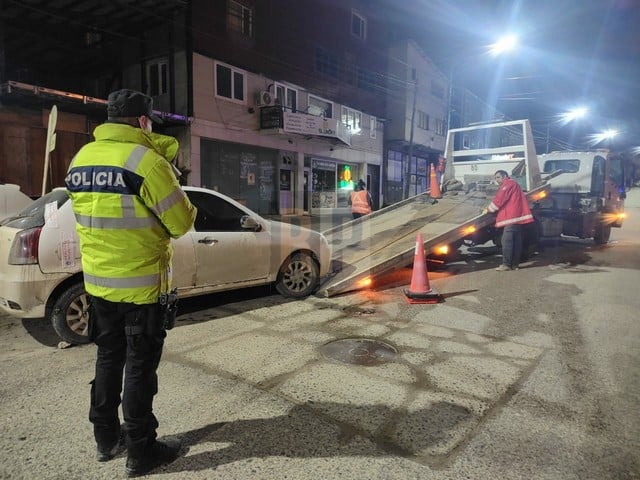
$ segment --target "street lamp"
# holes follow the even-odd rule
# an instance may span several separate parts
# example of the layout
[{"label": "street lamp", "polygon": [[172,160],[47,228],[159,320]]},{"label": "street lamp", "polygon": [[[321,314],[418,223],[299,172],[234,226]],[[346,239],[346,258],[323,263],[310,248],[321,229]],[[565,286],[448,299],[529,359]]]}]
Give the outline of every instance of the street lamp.
[{"label": "street lamp", "polygon": [[604,141],[607,141],[609,146],[611,145],[611,141],[617,136],[621,133],[615,129],[608,129],[596,134],[590,135],[590,139],[589,143],[594,146]]},{"label": "street lamp", "polygon": [[[495,57],[514,50],[518,44],[518,37],[512,33],[499,38],[495,43],[488,45],[488,52]],[[459,61],[452,64],[449,71],[448,80],[447,118],[447,132],[451,127],[452,103],[454,74],[455,70],[462,62]]]},{"label": "street lamp", "polygon": [[[559,114],[556,122],[561,124],[563,126],[569,123],[574,120],[580,119],[588,115],[589,111],[587,107],[577,107],[566,112]],[[550,131],[551,123],[547,123],[546,132],[546,153],[549,153],[551,140]]]}]

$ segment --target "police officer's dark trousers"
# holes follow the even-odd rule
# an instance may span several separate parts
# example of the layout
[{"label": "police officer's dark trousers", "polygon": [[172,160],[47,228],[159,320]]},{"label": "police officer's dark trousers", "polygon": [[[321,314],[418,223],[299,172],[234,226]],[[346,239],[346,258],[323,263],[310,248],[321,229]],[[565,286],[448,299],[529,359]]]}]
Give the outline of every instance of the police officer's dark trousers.
[{"label": "police officer's dark trousers", "polygon": [[122,382],[124,370],[124,391],[122,397],[122,405],[126,443],[129,457],[142,458],[147,445],[152,445],[156,438],[157,420],[153,413],[153,398],[158,390],[156,371],[160,360],[166,333],[163,329],[159,304],[139,305],[128,303],[116,303],[93,297],[92,304],[89,335],[98,347],[94,381],[91,390],[91,404],[89,417],[94,426],[94,435],[98,446],[110,447],[117,443],[120,432],[118,410],[121,400]]}]

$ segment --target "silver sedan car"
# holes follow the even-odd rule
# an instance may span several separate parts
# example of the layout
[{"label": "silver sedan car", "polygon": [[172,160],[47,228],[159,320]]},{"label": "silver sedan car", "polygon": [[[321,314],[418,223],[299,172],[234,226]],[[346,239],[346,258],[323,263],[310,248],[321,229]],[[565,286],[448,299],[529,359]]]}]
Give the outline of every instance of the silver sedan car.
[{"label": "silver sedan car", "polygon": [[[278,292],[287,297],[302,298],[314,292],[321,278],[328,273],[331,259],[331,249],[322,234],[299,226],[267,220],[234,200],[215,191],[196,187],[184,187],[185,192],[198,211],[193,230],[173,242],[173,282],[181,298],[259,285],[274,284]],[[0,309],[16,317],[44,317],[51,322],[58,335],[69,343],[87,343],[88,299],[84,288],[79,246],[72,206],[65,189],[55,189],[32,203],[15,216],[5,219],[0,226]]]}]

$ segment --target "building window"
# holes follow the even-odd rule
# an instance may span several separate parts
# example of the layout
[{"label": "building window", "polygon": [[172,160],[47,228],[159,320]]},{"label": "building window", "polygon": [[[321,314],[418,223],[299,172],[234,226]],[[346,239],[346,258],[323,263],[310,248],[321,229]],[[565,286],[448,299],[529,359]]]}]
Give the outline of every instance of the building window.
[{"label": "building window", "polygon": [[445,124],[444,120],[437,119],[435,122],[435,133],[439,135],[444,136],[445,132]]},{"label": "building window", "polygon": [[376,117],[372,116],[370,118],[370,138],[372,139],[376,139],[377,125]]},{"label": "building window", "polygon": [[157,59],[147,63],[146,67],[147,85],[147,94],[153,97],[169,93],[169,84],[168,63],[166,59]]},{"label": "building window", "polygon": [[308,106],[307,113],[311,115],[320,116],[326,118],[333,118],[333,106],[332,102],[327,101],[320,98],[309,95],[308,98]]},{"label": "building window", "polygon": [[366,40],[366,21],[365,17],[358,13],[352,10],[351,17],[351,34],[358,38],[362,40]]},{"label": "building window", "polygon": [[431,85],[431,93],[436,97],[444,100],[445,92],[444,86],[432,80]]},{"label": "building window", "polygon": [[429,130],[429,115],[422,111],[418,111],[418,128],[426,130]]},{"label": "building window", "polygon": [[362,119],[362,113],[358,111],[343,106],[342,111],[341,122],[349,127],[350,131],[352,135],[360,133],[361,129]]},{"label": "building window", "polygon": [[217,97],[221,97],[235,101],[239,103],[244,103],[246,86],[245,72],[227,65],[216,62],[215,65],[215,91]]},{"label": "building window", "polygon": [[387,177],[389,181],[401,182],[403,178],[403,157],[402,153],[397,151],[389,150],[388,152],[388,156]]},{"label": "building window", "polygon": [[338,60],[336,56],[330,53],[325,49],[321,47],[317,47],[316,52],[315,63],[316,71],[325,74],[334,78],[338,78]]},{"label": "building window", "polygon": [[277,83],[275,84],[276,98],[277,102],[288,110],[295,113],[297,111],[298,95],[297,90],[281,84]]},{"label": "building window", "polygon": [[228,23],[230,30],[240,33],[248,37],[253,37],[253,10],[235,1],[231,0],[229,3]]}]

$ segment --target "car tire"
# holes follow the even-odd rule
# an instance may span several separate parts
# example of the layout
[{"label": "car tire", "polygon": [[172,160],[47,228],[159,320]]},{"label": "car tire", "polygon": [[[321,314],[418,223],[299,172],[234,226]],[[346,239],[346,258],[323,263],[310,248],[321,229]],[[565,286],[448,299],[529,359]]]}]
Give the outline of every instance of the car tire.
[{"label": "car tire", "polygon": [[306,253],[296,253],[286,259],[280,269],[276,283],[276,289],[283,296],[291,298],[303,298],[309,296],[317,288],[319,280],[319,271],[318,266],[312,257]]},{"label": "car tire", "polygon": [[602,245],[606,244],[609,240],[611,232],[611,225],[598,225],[595,230],[594,235],[594,243],[597,245]]},{"label": "car tire", "polygon": [[85,344],[90,342],[88,335],[89,305],[88,296],[85,290],[83,282],[80,281],[65,289],[58,297],[53,305],[51,317],[52,324],[54,329],[61,339],[72,344]]}]

